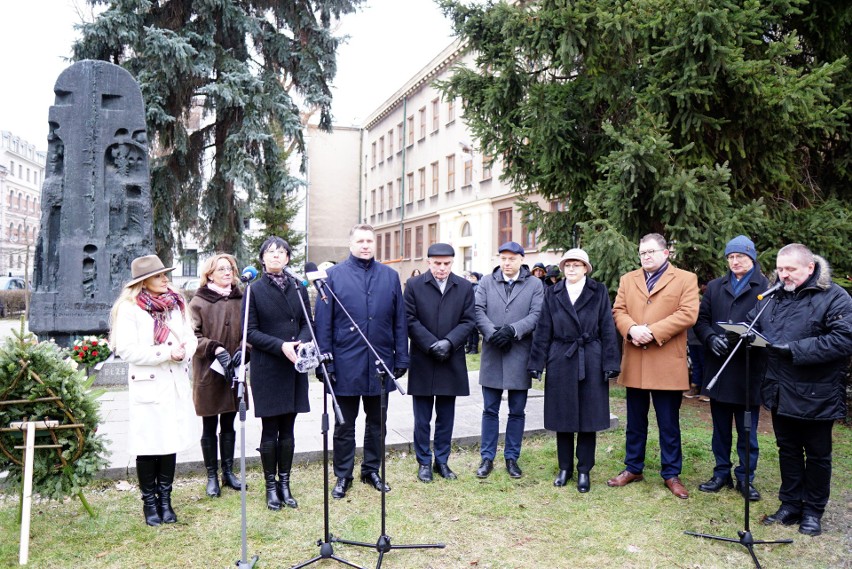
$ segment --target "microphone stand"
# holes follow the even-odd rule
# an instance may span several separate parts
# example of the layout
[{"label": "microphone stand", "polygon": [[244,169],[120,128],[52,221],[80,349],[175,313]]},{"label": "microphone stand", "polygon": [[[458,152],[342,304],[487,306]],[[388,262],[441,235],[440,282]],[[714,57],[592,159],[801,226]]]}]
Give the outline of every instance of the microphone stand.
[{"label": "microphone stand", "polygon": [[[323,442],[324,502],[324,534],[322,539],[318,539],[316,543],[320,548],[319,555],[299,564],[293,566],[292,569],[298,569],[326,559],[330,559],[351,567],[362,568],[336,555],[332,544],[333,538],[330,533],[329,526],[329,454],[328,433],[329,429],[328,398],[331,397],[337,424],[344,424],[344,419],[336,398],[324,360],[321,353],[320,364],[324,384],[323,409],[321,427]],[[313,343],[318,347],[312,319],[300,291],[296,291],[305,318],[308,323]],[[292,278],[299,285],[305,285],[297,279]]]},{"label": "microphone stand", "polygon": [[762,569],[754,551],[754,544],[788,544],[794,541],[790,539],[774,540],[755,540],[751,533],[749,524],[750,512],[750,502],[748,496],[748,487],[751,477],[751,462],[750,458],[751,444],[752,417],[750,395],[750,353],[754,336],[751,332],[763,312],[770,303],[771,299],[760,310],[744,332],[726,360],[707,386],[707,390],[712,388],[741,345],[745,344],[745,407],[743,425],[746,437],[745,456],[745,471],[742,494],[744,502],[744,529],[737,532],[739,539],[700,533],[685,531],[685,534],[719,541],[737,543],[745,547],[750,555],[757,569]]},{"label": "microphone stand", "polygon": [[246,343],[249,305],[251,289],[251,284],[247,281],[245,291],[245,303],[241,344],[240,351],[241,358],[239,367],[234,376],[234,380],[237,384],[237,392],[239,404],[240,428],[240,444],[241,452],[240,457],[241,479],[241,558],[236,563],[237,569],[248,569],[253,568],[259,559],[258,555],[253,556],[249,562],[247,558],[247,523],[246,500],[247,496],[246,483],[245,445],[246,403],[245,377],[246,363]]},{"label": "microphone stand", "polygon": [[[380,439],[381,475],[382,482],[386,483],[386,436],[387,396],[386,381],[387,377],[391,378],[402,395],[406,394],[386,363],[378,354],[374,347],[326,281],[321,280],[314,281],[321,284],[341,309],[374,357],[377,368],[377,377],[380,387],[381,415],[381,435]],[[375,544],[342,539],[331,535],[331,541],[341,543],[363,547],[374,547],[379,554],[376,569],[381,567],[385,553],[395,549],[443,548],[447,547],[444,543],[424,544],[391,544],[391,538],[386,531],[386,492],[381,490],[381,533]]]}]

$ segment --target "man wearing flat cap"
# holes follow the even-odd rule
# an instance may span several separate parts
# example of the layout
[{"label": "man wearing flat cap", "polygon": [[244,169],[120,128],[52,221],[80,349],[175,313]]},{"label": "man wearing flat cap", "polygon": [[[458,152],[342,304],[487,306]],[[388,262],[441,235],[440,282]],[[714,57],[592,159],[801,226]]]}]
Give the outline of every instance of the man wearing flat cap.
[{"label": "man wearing flat cap", "polygon": [[[412,396],[414,421],[414,449],[419,465],[417,478],[424,483],[432,482],[432,470],[445,479],[457,479],[448,464],[453,431],[456,396],[469,396],[469,387],[464,348],[467,339],[474,327],[474,296],[472,283],[451,272],[455,253],[453,247],[445,243],[435,243],[428,248],[428,271],[407,281],[404,294],[409,336],[411,340],[410,353],[412,363],[408,379],[408,394]],[[430,447],[430,433],[433,407],[435,412],[434,457]]]},{"label": "man wearing flat cap", "polygon": [[476,325],[484,338],[479,379],[483,395],[483,409],[481,433],[481,462],[476,474],[479,478],[487,478],[493,469],[499,433],[499,412],[503,391],[507,390],[509,413],[506,429],[504,453],[507,472],[511,478],[519,478],[523,475],[518,463],[524,430],[527,395],[532,380],[527,372],[527,363],[532,343],[532,333],[538,321],[543,301],[543,286],[541,281],[533,276],[524,263],[524,250],[517,242],[506,242],[498,248],[499,264],[492,273],[482,278],[475,294]]},{"label": "man wearing flat cap", "polygon": [[[711,447],[715,458],[715,468],[710,479],[699,486],[699,491],[715,493],[733,486],[732,467],[736,480],[736,489],[752,501],[760,500],[761,496],[753,484],[759,454],[757,432],[760,402],[760,388],[765,360],[765,350],[752,348],[747,371],[745,345],[740,348],[719,376],[712,389],[706,388],[711,379],[717,375],[730,354],[731,346],[718,322],[730,322],[737,323],[747,321],[747,315],[757,302],[757,295],[768,288],[768,280],[761,272],[754,243],[746,236],[740,235],[727,242],[725,256],[729,270],[725,275],[710,282],[700,303],[698,320],[694,328],[696,335],[706,348],[705,363],[704,392],[709,395],[713,428]],[[732,424],[736,424],[738,464],[735,468],[731,461],[732,439]],[[746,392],[744,377],[747,372],[750,378],[748,395]],[[745,453],[748,439],[750,453]],[[749,478],[745,479],[747,463]],[[746,408],[747,395],[750,404]]]}]

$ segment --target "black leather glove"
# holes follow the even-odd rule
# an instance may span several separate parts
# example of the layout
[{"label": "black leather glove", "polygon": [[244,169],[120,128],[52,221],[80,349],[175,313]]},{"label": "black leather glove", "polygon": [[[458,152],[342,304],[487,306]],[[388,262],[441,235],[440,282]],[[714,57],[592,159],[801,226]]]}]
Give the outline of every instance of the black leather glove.
[{"label": "black leather glove", "polygon": [[621,373],[617,370],[605,370],[604,373],[604,377],[605,381],[609,381],[617,377]]},{"label": "black leather glove", "polygon": [[788,344],[784,343],[779,344],[771,344],[766,346],[769,352],[778,357],[787,358],[792,358],[792,353],[791,349]]},{"label": "black leather glove", "polygon": [[730,350],[730,344],[727,338],[719,334],[709,337],[709,346],[712,353],[716,356],[720,358],[727,356]]},{"label": "black leather glove", "polygon": [[725,332],[725,336],[730,346],[735,346],[739,341],[742,336],[738,333],[729,330]]},{"label": "black leather glove", "polygon": [[445,361],[450,357],[452,350],[452,345],[450,341],[446,339],[441,339],[432,344],[429,349],[429,354],[439,361]]},{"label": "black leather glove", "polygon": [[241,365],[242,361],[242,354],[241,350],[237,350],[231,357],[231,365],[235,370]]},{"label": "black leather glove", "polygon": [[502,326],[493,333],[489,340],[492,343],[499,349],[507,352],[507,345],[510,346],[514,335],[514,330],[509,326]]},{"label": "black leather glove", "polygon": [[394,368],[393,373],[394,379],[398,379],[407,373],[407,368]]},{"label": "black leather glove", "polygon": [[223,373],[229,380],[228,373],[229,367],[231,363],[231,358],[227,352],[224,350],[214,355],[215,357],[223,368]]},{"label": "black leather glove", "polygon": [[527,370],[530,378],[536,380],[540,380],[541,378],[542,372],[539,370],[535,370],[529,369],[531,370]]}]

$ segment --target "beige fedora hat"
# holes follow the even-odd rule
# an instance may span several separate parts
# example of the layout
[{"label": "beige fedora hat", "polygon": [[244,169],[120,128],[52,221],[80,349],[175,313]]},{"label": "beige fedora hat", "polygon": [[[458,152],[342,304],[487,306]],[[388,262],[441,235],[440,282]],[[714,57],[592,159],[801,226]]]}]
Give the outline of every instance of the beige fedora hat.
[{"label": "beige fedora hat", "polygon": [[580,261],[584,263],[587,269],[587,273],[591,273],[593,268],[590,262],[587,252],[579,248],[575,248],[567,251],[563,256],[559,262],[559,268],[564,274],[564,270],[563,268],[565,263],[570,260]]},{"label": "beige fedora hat", "polygon": [[149,255],[135,258],[131,264],[131,279],[124,287],[128,287],[133,285],[150,277],[175,270],[178,267],[165,267],[160,258],[155,255]]}]

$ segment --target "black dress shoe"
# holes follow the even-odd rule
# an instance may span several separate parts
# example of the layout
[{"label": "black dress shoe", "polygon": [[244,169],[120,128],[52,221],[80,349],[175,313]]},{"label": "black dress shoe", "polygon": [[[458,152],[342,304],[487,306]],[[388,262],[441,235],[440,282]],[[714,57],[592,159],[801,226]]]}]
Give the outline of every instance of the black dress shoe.
[{"label": "black dress shoe", "polygon": [[820,518],[814,515],[805,514],[802,517],[799,529],[799,533],[812,536],[819,536],[822,532]]},{"label": "black dress shoe", "polygon": [[336,499],[340,499],[344,498],[348,490],[351,486],[353,479],[346,477],[339,477],[332,491],[332,497]]},{"label": "black dress shoe", "polygon": [[801,513],[794,510],[790,507],[786,505],[782,505],[775,514],[765,517],[762,523],[765,525],[769,525],[777,523],[780,523],[787,526],[796,524],[800,522],[802,518]]},{"label": "black dress shoe", "polygon": [[751,483],[748,484],[747,489],[743,483],[739,479],[736,483],[736,491],[743,495],[747,495],[749,501],[755,502],[761,500],[761,495]]},{"label": "black dress shoe", "polygon": [[493,462],[491,459],[483,458],[476,472],[476,476],[479,478],[487,478],[493,470]]},{"label": "black dress shoe", "polygon": [[730,488],[734,486],[730,476],[724,477],[713,476],[711,479],[706,482],[699,485],[699,490],[703,492],[716,493],[725,487]]},{"label": "black dress shoe", "polygon": [[430,465],[426,464],[419,464],[418,472],[417,476],[420,481],[426,483],[432,482],[433,479],[431,470]]},{"label": "black dress shoe", "polygon": [[573,477],[570,471],[563,469],[561,469],[558,474],[553,483],[554,487],[563,487],[568,483],[566,482]]},{"label": "black dress shoe", "polygon": [[522,472],[515,459],[506,459],[506,468],[507,472],[511,478],[517,479],[522,477]]},{"label": "black dress shoe", "polygon": [[434,471],[444,478],[449,480],[453,480],[457,479],[457,475],[450,469],[447,463],[437,463],[437,461],[434,465]]},{"label": "black dress shoe", "polygon": [[588,473],[578,472],[577,488],[580,493],[585,493],[589,492],[590,488],[590,478]]},{"label": "black dress shoe", "polygon": [[387,493],[391,491],[391,489],[388,485],[384,483],[378,473],[374,472],[368,473],[362,473],[360,478],[363,483],[373,486],[377,491],[383,491]]}]

